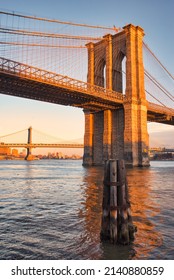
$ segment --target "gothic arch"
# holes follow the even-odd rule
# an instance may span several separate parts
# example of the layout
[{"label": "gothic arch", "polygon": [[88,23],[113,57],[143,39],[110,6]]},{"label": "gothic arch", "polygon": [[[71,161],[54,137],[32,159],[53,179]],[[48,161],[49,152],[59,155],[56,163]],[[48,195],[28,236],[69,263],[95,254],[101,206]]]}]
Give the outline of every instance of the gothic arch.
[{"label": "gothic arch", "polygon": [[122,94],[123,90],[123,83],[122,74],[123,76],[122,62],[125,56],[125,54],[121,51],[119,51],[116,57],[113,61],[112,76],[112,86],[113,90],[117,92],[121,92]]},{"label": "gothic arch", "polygon": [[95,61],[94,70],[95,75],[94,76],[94,84],[99,86],[104,87],[105,83],[105,76],[104,71],[106,64],[106,62],[104,58],[100,58]]}]

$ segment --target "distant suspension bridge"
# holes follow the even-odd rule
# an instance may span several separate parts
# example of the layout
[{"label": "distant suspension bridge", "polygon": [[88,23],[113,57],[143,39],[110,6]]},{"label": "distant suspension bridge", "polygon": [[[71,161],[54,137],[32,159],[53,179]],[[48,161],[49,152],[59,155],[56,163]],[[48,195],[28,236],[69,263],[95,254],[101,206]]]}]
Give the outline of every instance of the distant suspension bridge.
[{"label": "distant suspension bridge", "polygon": [[[51,136],[39,131],[32,129],[32,127],[28,127],[30,128],[26,129],[6,135],[2,136],[0,136],[0,148],[26,148],[27,150],[27,154],[26,159],[31,161],[32,157],[32,153],[31,152],[33,148],[83,148],[84,146],[83,144],[75,143],[71,141],[68,142],[70,143],[64,143],[60,142],[60,140],[55,137]],[[32,142],[35,141],[37,142]]]}]

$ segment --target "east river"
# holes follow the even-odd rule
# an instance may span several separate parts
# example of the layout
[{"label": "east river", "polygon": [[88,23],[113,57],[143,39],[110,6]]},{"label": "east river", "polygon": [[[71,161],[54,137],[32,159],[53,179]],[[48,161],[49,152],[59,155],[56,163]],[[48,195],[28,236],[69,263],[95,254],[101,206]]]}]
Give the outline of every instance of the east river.
[{"label": "east river", "polygon": [[99,167],[83,168],[81,160],[44,160],[27,162],[27,161],[7,161],[0,161],[0,260],[17,259],[39,260],[48,259],[65,259],[69,260],[102,259],[174,259],[174,161],[151,162],[150,168],[141,168],[127,169],[127,175],[129,187],[133,220],[138,229],[133,243],[128,246],[113,246],[112,244],[100,242],[101,213],[103,181],[103,167]]}]

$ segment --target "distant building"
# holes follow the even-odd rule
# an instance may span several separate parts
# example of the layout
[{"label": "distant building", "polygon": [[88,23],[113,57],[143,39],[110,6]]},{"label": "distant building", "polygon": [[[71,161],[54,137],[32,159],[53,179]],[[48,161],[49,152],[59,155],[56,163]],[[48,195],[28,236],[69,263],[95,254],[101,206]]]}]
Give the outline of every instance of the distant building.
[{"label": "distant building", "polygon": [[20,157],[22,157],[22,158],[26,156],[26,149],[23,149],[21,153],[20,151]]},{"label": "distant building", "polygon": [[10,155],[11,153],[11,149],[6,147],[4,148],[0,148],[0,155]]},{"label": "distant building", "polygon": [[16,149],[12,149],[12,156],[17,157],[19,156],[18,150]]},{"label": "distant building", "polygon": [[151,148],[149,151],[149,155],[151,160],[173,160],[174,158],[174,149],[162,148]]}]

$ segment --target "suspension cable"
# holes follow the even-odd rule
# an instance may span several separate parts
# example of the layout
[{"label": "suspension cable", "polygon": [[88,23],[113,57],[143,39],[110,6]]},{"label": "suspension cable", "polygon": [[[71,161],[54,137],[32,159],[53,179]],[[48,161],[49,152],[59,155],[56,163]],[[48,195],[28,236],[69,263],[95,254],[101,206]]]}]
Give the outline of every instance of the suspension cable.
[{"label": "suspension cable", "polygon": [[149,51],[152,55],[162,67],[168,74],[174,81],[174,77],[166,68],[155,55],[148,46],[147,44],[143,42],[144,45]]},{"label": "suspension cable", "polygon": [[173,110],[172,112],[171,108],[168,107],[155,97],[148,91],[146,90],[144,91],[147,93],[158,102],[164,107],[170,110],[172,113],[173,115]]},{"label": "suspension cable", "polygon": [[145,74],[158,88],[169,98],[174,102],[174,97],[170,94],[171,93],[167,91],[154,77],[146,70],[145,69]]},{"label": "suspension cable", "polygon": [[72,48],[70,49],[77,48],[82,48],[86,49],[86,46],[82,46],[66,45],[58,45],[44,44],[30,43],[14,42],[6,42],[0,41],[0,44],[5,45],[11,45],[22,46],[37,47],[42,47],[57,48]]},{"label": "suspension cable", "polygon": [[29,130],[27,129],[23,129],[23,130],[11,133],[6,135],[0,136],[0,139],[6,137],[17,134],[18,133],[19,133]]},{"label": "suspension cable", "polygon": [[96,41],[101,40],[104,38],[102,37],[95,37],[83,36],[79,36],[63,34],[50,33],[44,32],[40,32],[24,30],[4,28],[0,28],[0,32],[2,33],[16,35],[22,35],[33,36],[55,38],[71,39],[88,40],[86,41],[94,40]]},{"label": "suspension cable", "polygon": [[49,22],[62,24],[78,26],[83,27],[91,28],[102,29],[111,30],[117,32],[123,29],[119,28],[114,27],[116,26],[110,27],[96,25],[98,26],[95,25],[92,25],[76,23],[67,21],[62,21],[54,19],[50,19],[38,17],[32,16],[23,15],[18,13],[12,12],[14,13],[8,12],[6,12],[0,11],[0,14],[8,15],[13,16],[24,18],[37,20],[40,21],[44,21]]}]

